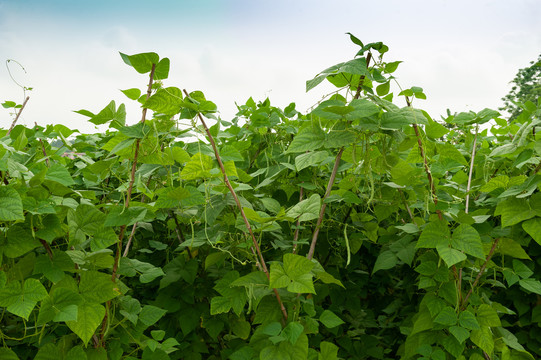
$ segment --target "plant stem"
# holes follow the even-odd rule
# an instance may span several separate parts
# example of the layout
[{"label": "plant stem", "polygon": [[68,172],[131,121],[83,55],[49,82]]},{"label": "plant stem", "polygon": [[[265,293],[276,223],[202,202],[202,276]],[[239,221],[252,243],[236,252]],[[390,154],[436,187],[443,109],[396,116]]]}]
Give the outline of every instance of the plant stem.
[{"label": "plant stem", "polygon": [[[424,166],[427,177],[429,181],[429,184],[433,198],[434,204],[437,205],[438,201],[435,188],[434,182],[427,160],[419,130],[417,124],[413,123],[412,125],[414,129],[416,136],[421,156],[423,159]],[[443,218],[442,214],[440,210],[436,210],[439,219],[442,220]],[[407,107],[411,107],[411,103],[408,97],[406,96]]]},{"label": "plant stem", "polygon": [[[466,192],[465,213],[467,214],[469,211],[469,204],[471,184],[472,176],[476,151],[476,147],[478,132],[478,124],[476,128],[473,146],[470,165],[468,180]],[[461,267],[458,272],[458,279],[457,290],[459,293],[459,303],[462,303],[463,300],[462,295],[462,278],[463,270]]]},{"label": "plant stem", "polygon": [[[46,150],[43,142],[41,138],[39,139],[38,139],[40,143],[42,152],[45,158],[45,160],[47,167],[50,167],[50,164],[48,156],[46,152]],[[37,123],[35,123],[36,127],[38,126]]]},{"label": "plant stem", "polygon": [[48,243],[44,240],[43,239],[39,239],[40,243],[42,244],[46,251],[50,260],[53,260],[53,254],[51,248]]},{"label": "plant stem", "polygon": [[465,298],[462,304],[461,308],[465,310],[468,301],[475,287],[478,283],[485,270],[488,263],[493,255],[494,252],[500,239],[501,238],[496,238],[483,265],[482,266],[471,288]]},{"label": "plant stem", "polygon": [[[128,255],[129,249],[133,240],[137,226],[138,226],[138,222],[137,221],[134,225],[133,223],[132,229],[130,233],[130,235],[126,244],[126,246],[123,253],[123,257],[125,257]],[[151,181],[152,177],[152,175],[150,175],[146,185],[148,189],[148,187]],[[146,198],[144,195],[142,201],[140,202],[144,203]],[[163,151],[163,145],[162,143],[161,151]]]},{"label": "plant stem", "polygon": [[467,193],[466,198],[465,209],[465,213],[467,214],[469,210],[469,202],[470,196],[469,192],[471,187],[471,183],[474,164],[474,162],[476,151],[476,147],[478,131],[478,126],[477,124],[474,140],[472,152],[471,161],[467,186],[466,193]]},{"label": "plant stem", "polygon": [[[311,260],[313,257],[320,229],[323,219],[326,207],[325,199],[329,196],[334,183],[340,161],[345,147],[341,147],[337,155],[336,156],[331,176],[329,180],[325,194],[322,200],[322,205],[313,235],[309,251],[306,257]],[[358,87],[354,99],[358,99],[360,96],[365,77],[363,74],[360,78]],[[372,54],[369,52],[366,59],[366,65],[368,69],[370,62]]]},{"label": "plant stem", "polygon": [[[362,91],[362,86],[364,82],[365,77],[363,74],[360,78],[356,93],[354,97],[354,99],[358,99],[360,97],[361,89]],[[369,64],[371,60],[372,55],[369,51],[366,58],[367,69],[369,66]]]},{"label": "plant stem", "polygon": [[[253,243],[252,249],[255,249],[261,268],[270,281],[270,275],[260,248],[253,232],[250,224],[245,214],[239,199],[230,182],[226,172],[213,137],[200,112],[197,113],[198,117],[202,124],[208,137],[215,154],[216,159],[219,165],[221,171],[224,177],[224,183],[229,190],[238,208],[246,226]],[[287,321],[288,315],[277,289],[273,289],[274,292],[281,309],[284,321]],[[189,97],[188,93],[184,88],[185,97]]]},{"label": "plant stem", "polygon": [[534,170],[534,174],[536,174],[541,168],[541,161],[536,167]]},{"label": "plant stem", "polygon": [[16,124],[25,106],[29,99],[29,96],[27,96],[24,101],[16,116],[9,129],[7,133],[7,135],[9,135]]},{"label": "plant stem", "polygon": [[407,202],[403,192],[402,189],[398,189],[399,192],[401,196],[401,198],[408,213],[412,221],[412,223],[416,225],[414,217],[412,212]]},{"label": "plant stem", "polygon": [[[174,220],[176,226],[175,229],[176,235],[177,233],[177,238],[179,242],[179,245],[185,242],[185,237],[175,214],[172,210],[170,213],[171,218]],[[193,259],[193,256],[189,248],[190,247],[186,247],[186,250],[190,259]]]},{"label": "plant stem", "polygon": [[[298,219],[296,223],[296,228],[294,233],[293,244],[293,254],[295,254],[297,253],[298,245],[298,238],[299,234],[300,220]],[[303,199],[304,191],[303,192],[304,188],[302,186],[300,189],[299,201],[300,203]]]},{"label": "plant stem", "polygon": [[[130,180],[124,205],[124,207],[126,210],[129,206],[130,201],[134,183],[140,144],[140,139],[136,139],[134,157],[134,158],[130,175]],[[115,256],[113,267],[112,274],[113,281],[116,281],[116,275],[120,259],[120,255],[122,251],[122,243],[126,228],[126,225],[121,225],[119,237],[117,244],[117,250]],[[153,81],[156,64],[153,64],[149,77],[149,83],[147,89],[146,99],[148,99],[151,95]],[[144,123],[146,118],[147,108],[143,107],[142,114],[141,123]],[[132,231],[136,230],[134,228]]]},{"label": "plant stem", "polygon": [[338,168],[344,148],[342,147],[339,151],[336,157],[332,172],[329,180],[325,194],[322,200],[322,205],[313,235],[309,251],[306,257],[311,260],[314,254],[318,236],[321,225],[324,215],[326,207],[325,199],[329,196],[331,190],[334,183]]}]

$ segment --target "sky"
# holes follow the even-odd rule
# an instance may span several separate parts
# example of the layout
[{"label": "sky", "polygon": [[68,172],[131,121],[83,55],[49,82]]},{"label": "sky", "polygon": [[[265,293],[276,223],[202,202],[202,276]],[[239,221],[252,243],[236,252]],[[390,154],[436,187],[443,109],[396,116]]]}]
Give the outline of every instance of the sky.
[{"label": "sky", "polygon": [[[24,93],[11,78],[5,63],[10,58],[24,66],[25,72],[13,61],[8,65],[15,82],[34,89],[26,93],[30,98],[18,123],[26,125],[62,124],[85,133],[104,131],[72,111],[84,109],[97,113],[112,100],[127,107],[127,125],[140,121],[141,108],[118,90],[137,87],[144,90],[149,79],[123,63],[119,53],[155,52],[171,60],[170,76],[163,84],[191,91],[200,90],[217,105],[222,119],[231,120],[236,112],[236,104],[244,104],[250,96],[257,102],[269,97],[271,104],[282,108],[294,101],[302,114],[335,88],[327,83],[305,93],[305,82],[329,66],[352,59],[358,49],[345,33],[350,32],[366,43],[382,41],[391,50],[383,56],[386,61],[403,61],[394,74],[403,88],[418,86],[424,89],[428,100],[416,100],[414,106],[425,110],[436,120],[447,112],[476,111],[502,106],[501,98],[510,91],[510,82],[520,68],[527,67],[541,52],[541,0],[382,0],[378,1],[350,0],[200,0],[196,1],[176,0],[102,0],[84,1],[62,0],[0,0],[0,103],[9,100],[23,103]],[[14,118],[7,109],[0,108],[0,126],[7,129]],[[396,105],[405,106],[402,100],[396,98]]]}]

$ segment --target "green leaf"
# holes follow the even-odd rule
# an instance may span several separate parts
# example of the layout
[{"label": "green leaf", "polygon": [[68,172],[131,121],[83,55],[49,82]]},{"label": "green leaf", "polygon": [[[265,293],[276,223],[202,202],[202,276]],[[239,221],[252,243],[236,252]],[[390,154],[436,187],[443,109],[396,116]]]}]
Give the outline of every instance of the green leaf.
[{"label": "green leaf", "polygon": [[115,101],[113,100],[103,109],[99,113],[95,115],[88,111],[84,110],[74,111],[77,113],[87,116],[92,117],[88,120],[95,125],[99,125],[111,122],[110,127],[117,128],[121,127],[125,124],[126,114],[125,105],[121,104],[117,110]]},{"label": "green leaf", "polygon": [[135,88],[130,88],[132,89],[121,90],[121,92],[125,94],[129,99],[133,100],[137,100],[141,96],[141,92],[139,89]]},{"label": "green leaf", "polygon": [[388,81],[376,87],[376,91],[379,97],[380,96],[384,96],[389,93],[390,89],[390,81]]},{"label": "green leaf", "polygon": [[263,286],[268,286],[269,281],[263,272],[259,271],[255,271],[250,273],[235,280],[229,285],[234,286],[240,286],[249,287],[254,285]]},{"label": "green leaf", "polygon": [[164,80],[168,78],[168,76],[170,68],[170,60],[167,58],[163,58],[157,64],[155,69],[154,80]]},{"label": "green leaf", "polygon": [[347,129],[345,130],[331,130],[325,137],[324,147],[328,149],[334,148],[338,148],[350,145],[355,141],[356,137],[355,133]]},{"label": "green leaf", "polygon": [[306,93],[324,80],[329,76],[335,75],[340,73],[344,73],[350,75],[363,75],[368,78],[371,78],[371,75],[368,70],[366,60],[365,58],[357,58],[347,62],[338,64],[328,68],[319,74],[313,79],[306,82]]},{"label": "green leaf", "polygon": [[283,266],[278,263],[272,263],[271,266],[269,288],[278,288],[287,287],[287,290],[294,293],[315,293],[311,271],[315,264],[313,262],[302,256],[291,254],[285,254]]},{"label": "green leaf", "polygon": [[[521,351],[524,351],[524,348],[520,343],[517,337],[512,333],[508,330],[502,327],[500,327],[496,330],[501,334],[501,338],[506,345],[513,349]],[[525,353],[529,355],[530,356],[522,356],[516,358],[518,359],[529,359],[533,360],[534,359],[529,353]],[[524,355],[526,354],[522,354],[520,355]]]},{"label": "green leaf", "polygon": [[167,311],[165,310],[152,305],[145,305],[142,309],[139,315],[139,319],[142,323],[148,327],[154,324],[158,321],[165,315]]},{"label": "green leaf", "polygon": [[127,65],[131,66],[138,72],[142,74],[149,73],[152,69],[152,65],[155,64],[157,65],[159,62],[159,55],[153,52],[149,52],[147,53],[141,53],[132,55],[128,55],[121,53],[119,53],[122,59]]},{"label": "green leaf", "polygon": [[65,271],[72,271],[75,269],[75,265],[71,258],[63,251],[58,250],[54,249],[52,259],[48,256],[44,254],[39,256],[36,260],[34,268],[33,274],[44,274],[47,279],[54,283],[56,283],[63,279],[65,275]]},{"label": "green leaf", "polygon": [[319,321],[324,324],[327,328],[333,328],[340,325],[344,323],[345,322],[341,319],[331,311],[329,310],[324,310],[320,316]]},{"label": "green leaf", "polygon": [[479,233],[470,225],[464,224],[460,224],[454,231],[451,240],[451,244],[453,248],[459,250],[463,251],[467,254],[471,255],[478,258],[484,259],[484,252],[483,247]]},{"label": "green leaf", "polygon": [[38,247],[42,245],[38,240],[33,237],[32,231],[29,227],[27,223],[18,223],[13,225],[8,228],[6,236],[7,238],[7,242],[4,248],[4,255],[9,258],[17,258]]},{"label": "green leaf", "polygon": [[541,245],[541,218],[537,217],[534,218],[526,221],[525,220],[522,224],[523,229],[540,245]]},{"label": "green leaf", "polygon": [[523,288],[536,294],[541,295],[541,282],[537,280],[530,278],[526,279],[523,279],[519,280],[519,285]]},{"label": "green leaf", "polygon": [[247,321],[235,321],[231,326],[231,330],[232,330],[234,334],[242,339],[248,339],[250,335],[251,331],[251,324]]},{"label": "green leaf", "polygon": [[334,344],[329,342],[323,341],[320,344],[320,354],[318,354],[318,360],[338,360],[338,353],[339,347]]},{"label": "green leaf", "polygon": [[525,198],[520,198],[510,197],[503,201],[502,201],[496,206],[495,215],[501,215],[502,227],[508,227],[529,219],[535,216],[536,212],[531,208],[529,203]]},{"label": "green leaf", "polygon": [[295,159],[295,164],[297,171],[301,171],[305,168],[313,166],[320,165],[323,161],[327,159],[328,155],[327,151],[317,151],[315,152],[311,152],[299,155]]},{"label": "green leaf", "polygon": [[504,189],[508,187],[509,179],[509,177],[505,175],[500,175],[491,179],[479,189],[480,191],[489,193],[490,192],[499,188],[504,188]]},{"label": "green leaf", "polygon": [[74,181],[71,174],[69,172],[61,163],[56,163],[50,167],[47,171],[46,176],[45,174],[45,179],[55,181],[65,186],[70,186],[74,184]]},{"label": "green leaf", "polygon": [[167,87],[169,88],[160,89],[154,94],[145,102],[144,107],[152,110],[156,112],[168,115],[174,115],[180,112],[181,108],[183,104],[183,95],[181,90],[175,87]]},{"label": "green leaf", "polygon": [[449,247],[447,246],[438,246],[437,249],[438,253],[440,256],[445,262],[448,267],[450,267],[468,258],[467,257],[467,256],[460,251]]},{"label": "green leaf", "polygon": [[436,148],[441,158],[447,158],[455,161],[465,166],[468,166],[468,163],[464,157],[456,147],[455,145],[448,143],[437,143]]},{"label": "green leaf", "polygon": [[411,124],[426,124],[427,120],[423,113],[419,110],[408,107],[400,109],[385,112],[382,116],[380,121],[380,125],[381,129],[386,130],[398,130],[402,128]]},{"label": "green leaf", "polygon": [[20,195],[16,190],[9,186],[0,186],[0,202],[3,206],[0,206],[0,221],[9,221],[24,220],[23,207],[22,201]]},{"label": "green leaf", "polygon": [[442,137],[450,131],[444,126],[436,122],[431,119],[428,119],[428,123],[425,128],[425,132],[427,136],[433,139],[437,139]]},{"label": "green leaf", "polygon": [[309,221],[318,218],[321,207],[321,197],[317,194],[313,194],[307,199],[303,200],[297,204],[287,211],[286,216],[291,218],[298,219],[298,221]]},{"label": "green leaf", "polygon": [[294,138],[286,152],[287,153],[296,153],[309,151],[313,151],[317,150],[323,146],[325,141],[325,134],[320,129],[310,128],[304,128]]},{"label": "green leaf", "polygon": [[459,319],[459,324],[460,326],[469,330],[479,330],[480,326],[474,314],[467,310],[460,312]]},{"label": "green leaf", "polygon": [[141,207],[133,206],[126,209],[125,207],[117,205],[111,209],[107,215],[103,224],[105,226],[113,226],[132,225],[144,219],[147,211],[146,207]]},{"label": "green leaf", "polygon": [[19,282],[11,282],[4,288],[0,290],[0,306],[6,307],[8,311],[27,320],[30,314],[34,308],[37,302],[47,297],[47,292],[43,285],[36,279],[32,279],[30,278],[25,281],[22,287]]},{"label": "green leaf", "polygon": [[78,307],[83,301],[83,298],[76,292],[68,288],[58,287],[51,292],[50,296],[42,301],[37,322],[39,324],[44,324],[53,321],[59,322],[62,321],[77,321]]},{"label": "green leaf", "polygon": [[128,138],[132,138],[141,139],[143,138],[152,130],[150,126],[144,123],[139,122],[134,125],[130,126],[124,126],[119,129],[120,132]]},{"label": "green leaf", "polygon": [[62,358],[60,350],[59,350],[55,344],[51,343],[47,344],[46,344],[40,348],[38,352],[34,358],[34,360],[51,360],[60,359]]},{"label": "green leaf", "polygon": [[240,277],[237,271],[231,271],[216,282],[214,289],[222,295],[221,297],[214,297],[211,303],[211,314],[217,314],[223,312],[228,312],[231,308],[239,316],[242,312],[247,300],[246,290],[242,288],[230,285]]},{"label": "green leaf", "polygon": [[254,324],[266,324],[282,320],[282,314],[276,298],[272,296],[265,296],[260,302],[256,309],[256,313],[255,317],[253,321]]},{"label": "green leaf", "polygon": [[471,341],[480,348],[488,354],[492,354],[494,347],[494,339],[489,327],[483,327],[477,330],[472,330],[470,337]]},{"label": "green leaf", "polygon": [[104,303],[114,298],[120,294],[116,284],[111,280],[111,275],[96,271],[85,271],[81,273],[80,278],[79,290],[82,296],[86,301],[94,303]]},{"label": "green leaf", "polygon": [[442,309],[436,317],[435,316],[434,322],[444,325],[448,326],[452,326],[456,324],[457,322],[457,315],[454,309],[449,306],[446,306],[446,307]]},{"label": "green leaf", "polygon": [[508,143],[510,144],[506,144],[499,146],[495,147],[493,151],[489,154],[489,157],[493,157],[500,156],[508,155],[513,153],[518,149],[517,144],[513,143]]},{"label": "green leaf", "polygon": [[76,229],[79,229],[89,236],[94,235],[97,231],[102,229],[106,219],[106,215],[95,207],[96,206],[86,204],[82,204],[77,207],[75,214],[75,220],[77,228],[70,226],[70,233],[76,231]]},{"label": "green leaf", "polygon": [[206,204],[206,200],[203,194],[193,186],[186,186],[185,188],[181,187],[173,188],[166,188],[159,192],[159,195],[155,205],[158,208],[170,208],[189,207]]},{"label": "green leaf", "polygon": [[10,349],[6,347],[2,347],[1,349],[0,347],[0,359],[7,360],[19,360],[19,358],[15,352],[14,352]]},{"label": "green leaf", "polygon": [[476,317],[481,327],[487,326],[490,327],[497,327],[502,326],[500,319],[496,311],[490,305],[482,304],[478,307]]},{"label": "green leaf", "polygon": [[513,268],[516,274],[520,276],[521,278],[525,279],[530,277],[534,272],[527,266],[522,262],[514,259],[513,262]]},{"label": "green leaf", "polygon": [[126,296],[121,299],[121,307],[120,314],[122,315],[136,326],[138,319],[138,315],[141,311],[141,307],[140,302],[136,299],[134,299],[129,296]]},{"label": "green leaf", "polygon": [[434,325],[433,322],[431,314],[425,306],[424,308],[420,310],[418,316],[414,317],[414,322],[412,331],[411,335],[422,332],[429,329],[432,329]]},{"label": "green leaf", "polygon": [[282,327],[280,323],[278,322],[273,322],[268,324],[262,328],[262,333],[263,333],[269,336],[274,337],[278,336],[282,330]]},{"label": "green leaf", "polygon": [[281,208],[281,203],[276,200],[272,198],[261,198],[260,200],[265,208],[267,210],[275,214],[279,213]]},{"label": "green leaf", "polygon": [[304,329],[303,325],[297,322],[290,322],[282,331],[281,335],[285,338],[293,345],[295,345],[295,344],[302,333],[303,333]]},{"label": "green leaf", "polygon": [[112,245],[118,242],[118,235],[114,232],[112,228],[106,227],[101,227],[96,230],[91,239],[90,245],[91,251],[98,251],[107,248]]},{"label": "green leaf", "polygon": [[268,346],[261,350],[259,358],[261,360],[291,360],[289,353],[283,350],[278,346],[274,345],[270,345],[272,346]]},{"label": "green leaf", "polygon": [[466,339],[468,339],[470,335],[470,331],[462,327],[456,326],[450,326],[449,331],[458,341],[461,345]]},{"label": "green leaf", "polygon": [[16,107],[17,104],[15,102],[11,101],[6,101],[1,105],[5,108],[11,108]]},{"label": "green leaf", "polygon": [[389,250],[385,250],[387,251],[382,251],[377,258],[373,268],[372,273],[373,274],[379,270],[387,270],[392,268],[397,265],[398,261],[398,259],[396,255],[391,251]]},{"label": "green leaf", "polygon": [[77,321],[67,321],[66,324],[83,342],[86,345],[102,321],[105,315],[105,309],[102,305],[90,302],[85,302],[78,306]]},{"label": "green leaf", "polygon": [[183,168],[180,175],[182,179],[189,180],[193,180],[198,178],[210,176],[209,170],[212,169],[213,164],[212,159],[210,156],[198,153],[193,156],[187,164]]},{"label": "green leaf", "polygon": [[449,228],[446,221],[440,220],[436,220],[438,221],[433,221],[427,224],[423,230],[419,239],[416,246],[418,248],[431,248],[444,247],[449,245],[451,236]]},{"label": "green leaf", "polygon": [[[77,346],[72,347],[68,352],[65,357],[64,360],[86,360],[88,359],[87,355],[84,351],[82,346],[81,345],[77,345]],[[101,359],[97,359],[93,358],[93,360],[103,360]]]},{"label": "green leaf", "polygon": [[498,247],[498,251],[503,255],[508,255],[518,259],[531,259],[529,255],[525,251],[520,244],[511,239],[507,238],[501,238]]},{"label": "green leaf", "polygon": [[174,160],[180,164],[186,163],[186,162],[190,161],[190,156],[187,151],[182,148],[177,146],[173,146],[171,149],[173,156]]}]

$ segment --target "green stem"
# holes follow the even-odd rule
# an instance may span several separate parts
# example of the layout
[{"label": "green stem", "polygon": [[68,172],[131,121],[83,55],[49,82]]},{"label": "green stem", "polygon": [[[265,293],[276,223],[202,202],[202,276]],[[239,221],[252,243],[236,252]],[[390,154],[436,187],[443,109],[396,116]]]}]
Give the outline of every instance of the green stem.
[{"label": "green stem", "polygon": [[[437,205],[438,201],[435,188],[434,182],[428,163],[422,142],[419,130],[417,124],[413,123],[412,125],[414,129],[416,136],[421,157],[422,157],[425,170],[427,177],[429,181],[429,184],[433,199],[435,205]],[[442,214],[440,210],[436,210],[439,219],[442,220],[443,218]],[[411,108],[411,103],[408,97],[406,97],[407,106]]]},{"label": "green stem", "polygon": [[[300,220],[298,219],[296,223],[296,228],[294,233],[293,244],[293,254],[296,254],[298,249],[298,238],[299,234]],[[302,186],[300,189],[299,202],[303,200],[304,190],[303,192],[304,188]]]},{"label": "green stem", "polygon": [[469,210],[469,202],[470,196],[469,192],[471,187],[471,183],[474,164],[474,162],[476,151],[476,147],[478,131],[478,126],[477,124],[474,140],[470,165],[469,174],[466,192],[467,193],[466,198],[465,209],[465,213],[467,214]]},{"label": "green stem", "polygon": [[322,205],[313,235],[309,251],[306,257],[311,260],[313,257],[320,229],[324,215],[326,207],[325,199],[330,195],[331,190],[334,183],[338,168],[344,148],[342,147],[337,154],[332,172],[328,182],[326,192],[322,200]]},{"label": "green stem", "polygon": [[[135,144],[134,161],[133,160],[130,176],[130,180],[124,205],[124,207],[126,210],[129,206],[135,180],[135,173],[136,171],[140,145],[140,139],[137,139]],[[122,246],[124,234],[126,229],[126,225],[121,225],[120,231],[113,267],[112,273],[112,277],[113,281],[116,281],[116,275],[118,268],[120,257],[122,250]],[[149,77],[149,83],[147,89],[146,100],[150,97],[152,91],[152,87],[156,65],[157,64],[153,64]],[[147,112],[147,108],[143,106],[142,114],[141,123],[145,122]]]},{"label": "green stem", "polygon": [[[327,185],[326,191],[324,196],[322,200],[322,205],[313,235],[309,251],[306,257],[311,260],[313,257],[320,229],[323,219],[326,207],[325,199],[328,197],[334,184],[338,168],[344,149],[342,146],[336,156],[331,176]],[[358,99],[360,96],[365,77],[363,74],[360,78],[356,93],[353,99]],[[370,51],[367,56],[366,65],[368,67],[372,56]]]},{"label": "green stem", "polygon": [[480,270],[471,288],[468,293],[464,299],[464,300],[461,307],[463,310],[466,308],[469,298],[471,295],[474,289],[477,285],[486,268],[487,265],[493,255],[498,243],[500,239],[498,237],[494,242],[485,261]]}]

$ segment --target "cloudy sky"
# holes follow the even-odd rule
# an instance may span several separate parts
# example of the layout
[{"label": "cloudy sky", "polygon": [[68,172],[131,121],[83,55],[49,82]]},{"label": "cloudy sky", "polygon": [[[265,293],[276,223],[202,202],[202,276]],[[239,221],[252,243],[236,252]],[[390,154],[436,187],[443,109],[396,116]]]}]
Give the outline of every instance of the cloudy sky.
[{"label": "cloudy sky", "polygon": [[[86,132],[96,132],[95,127],[73,111],[83,109],[98,112],[112,100],[127,104],[129,125],[139,121],[141,111],[118,89],[145,88],[148,79],[123,63],[117,52],[131,54],[152,51],[171,60],[170,78],[164,84],[204,92],[208,99],[216,103],[223,119],[230,120],[236,112],[235,103],[244,103],[251,95],[257,102],[269,97],[275,106],[284,107],[294,101],[303,113],[333,87],[323,85],[305,94],[305,82],[327,67],[351,59],[358,49],[344,33],[351,32],[366,43],[381,41],[388,45],[387,61],[404,61],[395,74],[403,87],[421,86],[429,99],[414,103],[437,119],[449,108],[454,112],[498,108],[518,69],[528,66],[541,52],[541,0],[383,0],[379,1],[347,0],[197,0],[112,1],[108,0],[79,1],[67,0],[0,0],[0,102],[11,100],[22,103],[24,93],[11,79],[5,65],[7,59],[14,59],[25,67],[26,74],[12,61],[9,67],[16,81],[25,86],[35,88],[19,122],[27,125],[59,123]],[[0,126],[7,129],[12,120],[9,111],[0,107]]]}]

